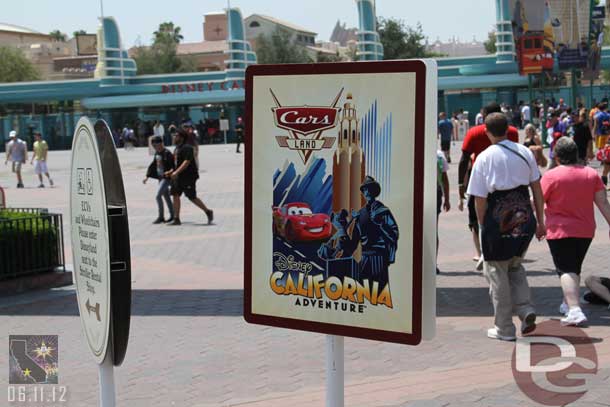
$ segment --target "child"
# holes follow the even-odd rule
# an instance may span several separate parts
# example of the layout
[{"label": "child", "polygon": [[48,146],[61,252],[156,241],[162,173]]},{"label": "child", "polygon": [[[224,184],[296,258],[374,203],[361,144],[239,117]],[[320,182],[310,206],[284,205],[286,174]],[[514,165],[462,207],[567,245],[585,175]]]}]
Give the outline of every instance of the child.
[{"label": "child", "polygon": [[[170,185],[170,179],[164,174],[175,169],[173,154],[165,148],[162,137],[158,136],[153,136],[151,142],[155,152],[152,162],[148,168],[146,177],[143,181],[144,185],[149,178],[154,178],[159,180],[159,184],[156,197],[158,208],[158,217],[152,224],[159,224],[165,222],[172,222],[174,219],[174,210],[169,191]],[[164,215],[163,199],[165,199],[169,213],[169,219],[165,220]]]}]

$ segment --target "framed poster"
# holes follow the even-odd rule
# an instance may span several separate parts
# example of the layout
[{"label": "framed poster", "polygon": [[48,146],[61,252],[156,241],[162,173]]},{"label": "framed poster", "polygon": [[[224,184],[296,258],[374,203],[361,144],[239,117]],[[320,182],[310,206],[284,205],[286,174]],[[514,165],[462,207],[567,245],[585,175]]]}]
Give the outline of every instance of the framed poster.
[{"label": "framed poster", "polygon": [[256,65],[248,68],[246,74],[246,98],[248,143],[246,148],[245,285],[244,315],[247,322],[330,334],[410,344],[420,343],[424,325],[432,326],[435,312],[434,296],[436,220],[436,108],[437,88],[436,65],[433,61],[409,60],[402,61],[288,65]]}]

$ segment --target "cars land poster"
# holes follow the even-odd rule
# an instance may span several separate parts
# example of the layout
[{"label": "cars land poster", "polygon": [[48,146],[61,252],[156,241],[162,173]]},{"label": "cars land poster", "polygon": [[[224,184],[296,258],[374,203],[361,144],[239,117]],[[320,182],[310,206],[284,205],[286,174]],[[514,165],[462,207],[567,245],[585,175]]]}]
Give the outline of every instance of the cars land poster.
[{"label": "cars land poster", "polygon": [[521,75],[525,75],[539,73],[552,70],[554,63],[554,55],[555,43],[554,34],[548,0],[509,0],[509,6],[512,16],[511,21],[513,36],[519,67],[519,71]]},{"label": "cars land poster", "polygon": [[[436,89],[436,76],[423,61],[403,61],[392,63],[363,63],[335,64],[334,71],[343,67],[349,72],[324,72],[324,64],[306,75],[307,66],[278,66],[276,76],[272,66],[249,67],[247,95],[250,148],[246,183],[251,182],[246,212],[246,320],[292,328],[416,344],[421,336],[422,304],[422,268],[434,275],[433,247],[422,247],[434,244],[434,212],[424,209],[424,198],[434,196],[432,188],[424,188],[423,178],[436,180],[435,167],[425,157],[435,161],[434,130],[426,136],[426,114],[434,122],[435,104],[426,103],[425,95]],[[424,212],[428,213],[428,237],[424,238]],[[382,67],[391,67],[392,72],[375,72]],[[355,67],[364,72],[352,73]]]}]

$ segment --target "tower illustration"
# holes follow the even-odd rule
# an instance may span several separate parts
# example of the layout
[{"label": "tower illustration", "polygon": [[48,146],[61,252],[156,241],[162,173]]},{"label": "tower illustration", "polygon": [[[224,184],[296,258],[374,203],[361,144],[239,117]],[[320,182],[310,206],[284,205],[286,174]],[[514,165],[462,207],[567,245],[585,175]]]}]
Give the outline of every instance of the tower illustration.
[{"label": "tower illustration", "polygon": [[333,200],[332,209],[334,213],[344,209],[349,211],[358,210],[364,205],[364,201],[359,189],[364,179],[365,165],[365,160],[361,146],[359,122],[351,93],[348,93],[342,111],[339,125],[338,144],[333,159]]}]

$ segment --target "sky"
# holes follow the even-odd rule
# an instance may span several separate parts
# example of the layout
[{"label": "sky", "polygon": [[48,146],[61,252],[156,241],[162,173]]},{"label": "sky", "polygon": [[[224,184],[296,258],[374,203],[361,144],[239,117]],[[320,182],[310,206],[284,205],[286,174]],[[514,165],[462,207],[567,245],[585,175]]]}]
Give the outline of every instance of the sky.
[{"label": "sky", "polygon": [[[495,0],[470,0],[466,1],[444,0],[377,0],[377,16],[402,19],[407,25],[415,26],[419,21],[422,25],[424,33],[432,42],[439,38],[443,41],[453,37],[468,41],[475,37],[479,40],[484,40],[495,22]],[[171,21],[181,27],[185,42],[198,42],[203,40],[203,15],[209,12],[223,10],[227,5],[227,0],[103,0],[104,15],[115,17],[119,25],[124,47],[128,48],[134,45],[151,43],[152,34],[162,21]],[[83,29],[91,33],[96,33],[97,18],[100,14],[100,0],[23,0],[13,1],[3,0],[0,22],[18,25],[46,33],[58,28],[71,36],[74,31]],[[240,8],[244,18],[254,13],[270,15],[296,24],[318,33],[317,40],[328,41],[336,21],[346,22],[348,27],[356,27],[358,22],[357,8],[354,0],[231,0],[231,6]]]}]

